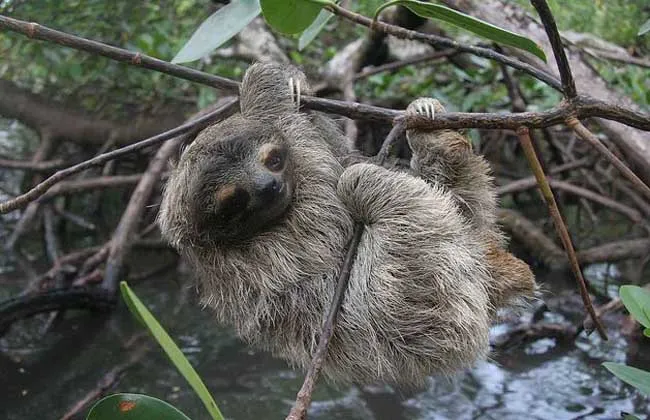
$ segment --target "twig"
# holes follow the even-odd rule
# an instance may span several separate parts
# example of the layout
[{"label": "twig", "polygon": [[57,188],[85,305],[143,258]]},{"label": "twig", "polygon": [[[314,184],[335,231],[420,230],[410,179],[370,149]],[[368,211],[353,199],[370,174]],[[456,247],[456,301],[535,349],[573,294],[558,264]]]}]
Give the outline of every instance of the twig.
[{"label": "twig", "polygon": [[542,170],[538,159],[533,149],[528,128],[522,127],[517,131],[523,149],[533,172],[536,177],[540,189],[546,201],[557,231],[569,259],[572,270],[578,282],[580,293],[584,304],[587,311],[593,320],[596,328],[602,339],[607,340],[607,335],[602,325],[596,316],[576,255],[567,227],[560,213],[546,177]]},{"label": "twig", "polygon": [[[497,188],[497,195],[503,195],[523,191],[533,187],[537,184],[535,176],[531,176],[510,182]],[[587,166],[593,163],[593,159],[589,157],[586,157],[581,159],[572,161],[552,168],[549,170],[549,174],[555,175],[567,171]]]},{"label": "twig", "polygon": [[[43,211],[43,219],[45,242],[46,253],[50,260],[54,264],[58,260],[59,256],[59,246],[58,241],[56,237],[54,226],[54,217],[52,207],[49,205],[45,205]],[[57,287],[61,287],[61,284],[57,284]]]},{"label": "twig", "polygon": [[569,127],[582,139],[586,141],[594,147],[600,153],[615,167],[621,172],[623,176],[631,182],[634,187],[646,197],[646,199],[650,199],[650,188],[640,179],[619,159],[601,142],[575,117],[569,117],[566,122]]},{"label": "twig", "polygon": [[[302,386],[297,395],[296,400],[286,420],[302,420],[306,418],[316,381],[326,357],[329,343],[334,330],[336,319],[344,298],[353,264],[356,256],[361,238],[364,231],[364,225],[356,222],[352,238],[347,245],[347,253],[337,280],[337,285],[326,320],[323,326],[317,347],[306,375]],[[384,141],[380,152],[377,156],[377,162],[380,166],[385,162],[392,143],[403,133],[405,127],[403,123],[397,123]]]},{"label": "twig", "polygon": [[[554,179],[547,180],[552,188],[558,189],[589,200],[602,205],[608,208],[624,215],[636,223],[643,221],[643,216],[635,209],[603,195],[597,193],[585,188],[577,186],[568,182]],[[538,183],[534,177],[530,177],[513,182],[498,188],[497,193],[500,195],[523,191],[535,187]]]},{"label": "twig", "polygon": [[522,71],[542,81],[557,90],[561,91],[562,87],[559,81],[551,75],[531,65],[518,60],[514,58],[503,55],[494,50],[480,47],[463,45],[451,39],[431,34],[427,34],[407,29],[380,21],[376,21],[341,7],[335,4],[328,4],[325,8],[335,14],[356,23],[374,30],[380,31],[403,39],[416,40],[422,41],[431,45],[444,48],[453,48],[461,52],[469,53],[499,62]]},{"label": "twig", "polygon": [[26,205],[41,196],[56,183],[69,176],[94,166],[100,165],[108,161],[144,148],[148,147],[189,132],[201,130],[220,118],[224,118],[234,113],[238,100],[233,98],[229,100],[222,107],[203,116],[173,129],[150,138],[97,156],[93,158],[57,172],[24,194],[0,204],[0,214],[6,213]]},{"label": "twig", "polygon": [[56,207],[54,207],[54,211],[64,219],[77,226],[89,231],[96,231],[97,228],[95,224],[87,220],[83,217],[68,211],[63,210]]},{"label": "twig", "polygon": [[548,36],[558,67],[562,84],[562,90],[566,98],[570,100],[577,96],[577,91],[569,63],[555,20],[546,0],[530,0],[537,11]]},{"label": "twig", "polygon": [[70,194],[74,194],[90,190],[102,189],[137,184],[140,180],[143,174],[135,174],[131,175],[100,176],[95,178],[60,182],[52,187],[37,200],[42,203],[60,195]]},{"label": "twig", "polygon": [[[37,215],[40,209],[40,203],[29,203],[27,209],[23,212],[10,237],[3,245],[5,250],[11,250],[24,232],[30,227],[33,220]],[[53,142],[49,132],[41,132],[41,142],[38,148],[32,157],[31,162],[36,163],[43,161],[47,158],[52,151],[53,147]],[[35,175],[32,179],[32,186],[42,180],[41,175]],[[13,200],[18,199],[19,196],[12,199]]]},{"label": "twig", "polygon": [[41,162],[28,161],[24,161],[8,159],[0,159],[0,167],[10,169],[26,170],[36,172],[45,172],[63,168],[70,165],[68,163],[62,160],[40,161]]},{"label": "twig", "polygon": [[435,60],[442,58],[450,57],[458,53],[458,49],[451,48],[440,51],[437,51],[417,56],[403,60],[397,61],[374,67],[369,68],[355,75],[355,80],[357,81],[361,79],[366,78],[379,73],[386,72],[392,72],[407,66]]},{"label": "twig", "polygon": [[296,400],[286,420],[302,420],[306,418],[307,411],[311,402],[312,395],[316,380],[322,368],[327,352],[327,348],[333,332],[337,315],[344,297],[350,275],[351,270],[365,226],[356,223],[354,230],[353,236],[348,245],[348,250],[340,273],[338,277],[336,290],[325,322],[320,336],[318,345],[313,357],[302,386],[297,395]]}]

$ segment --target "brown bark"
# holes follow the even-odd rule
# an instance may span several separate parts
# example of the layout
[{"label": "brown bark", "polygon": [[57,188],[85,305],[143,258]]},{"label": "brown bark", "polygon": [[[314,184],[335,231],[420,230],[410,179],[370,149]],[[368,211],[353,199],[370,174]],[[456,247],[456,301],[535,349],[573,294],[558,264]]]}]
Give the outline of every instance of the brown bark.
[{"label": "brown bark", "polygon": [[59,140],[63,139],[81,144],[87,144],[100,146],[111,137],[115,139],[117,144],[128,144],[164,131],[183,122],[183,115],[145,118],[138,118],[128,121],[112,121],[95,118],[80,111],[61,104],[17,86],[9,81],[0,79],[0,115],[18,120],[41,133],[47,132],[52,139]]}]

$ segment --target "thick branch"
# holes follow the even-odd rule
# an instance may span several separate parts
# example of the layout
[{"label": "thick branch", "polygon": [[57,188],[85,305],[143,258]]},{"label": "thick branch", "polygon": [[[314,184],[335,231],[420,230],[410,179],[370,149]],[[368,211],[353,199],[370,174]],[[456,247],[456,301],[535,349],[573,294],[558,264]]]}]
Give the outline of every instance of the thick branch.
[{"label": "thick branch", "polygon": [[[72,108],[20,87],[6,80],[0,80],[0,115],[9,118],[14,118],[41,133],[47,132],[53,140],[63,139],[80,144],[102,145],[110,138],[114,138],[120,145],[130,144],[142,138],[146,138],[171,128],[182,122],[182,116],[173,116],[146,118],[138,118],[123,122],[106,120],[93,117],[82,112],[78,109]],[[19,168],[20,164],[3,161],[0,166]],[[43,171],[50,170],[43,166]]]}]

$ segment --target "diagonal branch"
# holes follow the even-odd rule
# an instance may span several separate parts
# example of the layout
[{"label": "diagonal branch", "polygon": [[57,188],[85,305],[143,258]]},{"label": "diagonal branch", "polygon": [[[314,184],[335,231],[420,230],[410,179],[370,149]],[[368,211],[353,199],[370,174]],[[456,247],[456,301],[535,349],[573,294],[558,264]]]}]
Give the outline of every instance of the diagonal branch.
[{"label": "diagonal branch", "polygon": [[577,119],[573,117],[569,117],[566,122],[569,127],[582,139],[589,143],[615,167],[621,172],[624,177],[630,181],[635,188],[643,194],[646,198],[650,200],[650,188],[630,169],[617,157],[600,141]]},{"label": "diagonal branch", "polygon": [[[364,232],[364,225],[356,222],[352,238],[347,245],[347,253],[338,277],[336,289],[320,336],[319,341],[303,383],[297,395],[296,400],[286,420],[305,420],[308,411],[316,381],[326,357],[329,343],[334,331],[337,316],[344,298],[351,272],[362,236]],[[382,165],[384,164],[391,146],[405,131],[405,124],[398,122],[394,126],[384,141],[380,152],[377,156],[377,164]]]},{"label": "diagonal branch", "polygon": [[517,132],[524,152],[537,180],[541,192],[547,204],[556,229],[569,259],[572,270],[578,282],[580,293],[585,307],[602,339],[607,340],[607,335],[604,328],[598,319],[596,314],[588,292],[586,283],[583,277],[568,230],[560,212],[545,174],[542,169],[538,158],[533,148],[530,137],[529,129],[525,127],[521,127]]},{"label": "diagonal branch", "polygon": [[6,29],[20,33],[30,38],[50,41],[61,45],[96,54],[118,61],[172,75],[184,79],[200,83],[231,92],[238,92],[238,83],[229,79],[196,70],[183,66],[174,65],[168,62],[139,53],[133,52],[99,42],[90,40],[46,27],[34,22],[28,22],[0,15],[0,28]]},{"label": "diagonal branch", "polygon": [[26,193],[0,204],[0,215],[22,207],[35,200],[47,192],[54,184],[71,175],[77,173],[94,166],[100,165],[116,158],[159,143],[164,141],[192,131],[197,132],[218,120],[226,117],[234,113],[238,103],[238,99],[232,98],[224,105],[216,110],[176,128],[160,134],[140,142],[104,153],[93,158],[57,172]]},{"label": "diagonal branch", "polygon": [[451,39],[431,34],[427,34],[378,21],[374,21],[369,18],[346,9],[335,4],[328,4],[325,8],[331,12],[346,19],[371,29],[383,32],[404,39],[421,41],[437,47],[446,48],[453,48],[460,52],[468,53],[499,62],[524,72],[541,81],[555,89],[561,91],[562,87],[561,83],[553,76],[529,64],[487,48],[473,46],[463,45]]},{"label": "diagonal branch", "polygon": [[571,100],[577,96],[577,91],[571,70],[555,20],[546,0],[531,0],[532,4],[538,12],[550,42],[558,67],[562,83],[562,90],[567,99]]}]

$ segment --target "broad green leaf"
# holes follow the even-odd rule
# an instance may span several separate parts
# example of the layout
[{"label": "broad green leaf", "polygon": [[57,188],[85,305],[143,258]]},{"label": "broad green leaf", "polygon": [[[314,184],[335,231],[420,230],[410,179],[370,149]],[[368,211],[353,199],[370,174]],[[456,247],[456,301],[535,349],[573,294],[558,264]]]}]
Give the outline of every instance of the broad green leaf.
[{"label": "broad green leaf", "polygon": [[201,58],[222,45],[238,33],[256,17],[261,11],[259,0],[234,0],[230,3],[222,7],[205,20],[197,29],[189,40],[172,60],[172,63],[181,63],[193,61]]},{"label": "broad green leaf", "polygon": [[625,382],[633,386],[645,394],[650,395],[650,372],[628,366],[624,364],[610,362],[606,362],[602,365],[620,379]]},{"label": "broad green leaf", "polygon": [[523,36],[496,26],[447,7],[415,0],[393,0],[379,7],[375,13],[375,17],[383,10],[388,7],[395,5],[402,5],[407,7],[414,13],[422,17],[429,18],[438,19],[452,24],[498,43],[521,49],[529,52],[546,62],[546,55],[539,45],[532,40]]},{"label": "broad green leaf", "polygon": [[639,418],[633,415],[629,414],[623,414],[622,417],[623,420],[640,420]]},{"label": "broad green leaf", "polygon": [[166,402],[153,397],[141,394],[120,393],[107,396],[96,403],[91,409],[85,420],[149,420],[153,419],[160,420],[190,420],[186,415],[173,406]]},{"label": "broad green leaf", "polygon": [[163,328],[130,288],[126,282],[122,281],[120,287],[123,298],[134,315],[143,322],[165,352],[177,369],[187,381],[197,394],[214,420],[223,420],[223,417],[214,400],[205,385],[182,352]]},{"label": "broad green leaf", "polygon": [[262,13],[267,23],[276,30],[285,34],[296,34],[302,32],[312,24],[320,12],[323,6],[332,2],[325,0],[260,0]]},{"label": "broad green leaf", "polygon": [[650,339],[650,328],[645,328],[643,332],[644,336],[649,337]]},{"label": "broad green leaf", "polygon": [[637,35],[640,36],[650,32],[650,19],[649,19],[641,26]]},{"label": "broad green leaf", "polygon": [[329,20],[333,15],[332,13],[324,9],[322,9],[315,20],[311,24],[308,28],[304,30],[299,39],[298,46],[298,50],[301,51],[309,44],[313,41],[320,32],[326,25]]},{"label": "broad green leaf", "polygon": [[647,312],[650,308],[650,292],[640,287],[631,285],[625,285],[620,287],[619,292],[619,296],[629,313],[641,324],[646,328],[650,328],[650,318]]}]

